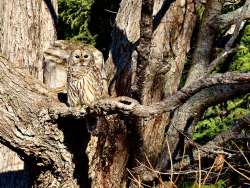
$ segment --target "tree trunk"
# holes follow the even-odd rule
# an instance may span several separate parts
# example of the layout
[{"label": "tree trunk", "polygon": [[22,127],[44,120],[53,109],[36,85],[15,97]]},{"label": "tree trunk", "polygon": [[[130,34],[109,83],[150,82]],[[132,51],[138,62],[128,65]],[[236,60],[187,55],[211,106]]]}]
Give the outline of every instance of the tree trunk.
[{"label": "tree trunk", "polygon": [[56,38],[56,32],[55,27],[57,22],[56,18],[57,10],[57,1],[55,0],[49,1],[45,0],[31,1],[33,0],[24,1],[20,0],[10,1],[6,0],[2,0],[0,3],[0,52],[5,56],[19,68],[28,70],[30,74],[34,75],[34,76],[40,80],[42,80],[42,67],[43,51],[49,47],[53,42]]},{"label": "tree trunk", "polygon": [[[113,68],[110,64],[115,64],[116,74],[112,76],[115,81],[116,95],[132,96],[135,83],[135,79],[143,75],[145,79],[142,79],[136,84],[141,85],[140,100],[142,104],[147,105],[157,102],[176,93],[186,58],[186,55],[190,48],[190,42],[194,26],[196,21],[194,1],[190,0],[186,1],[179,0],[175,1],[171,1],[155,0],[154,4],[153,15],[154,19],[152,24],[153,30],[152,39],[148,45],[150,46],[150,57],[153,59],[146,65],[144,73],[141,72],[136,75],[135,70],[139,68],[136,64],[136,48],[140,35],[140,24],[141,12],[146,10],[141,8],[141,0],[134,0],[130,1],[122,0],[116,20],[116,24],[113,33],[113,41],[110,56],[108,60],[108,69],[112,70]],[[132,148],[134,167],[139,166],[135,161],[145,162],[145,156],[149,159],[151,164],[155,166],[158,157],[161,151],[164,136],[169,120],[169,113],[165,113],[146,119],[137,119],[135,124],[129,125],[131,131],[137,139],[138,144]],[[143,31],[145,28],[141,28]]]},{"label": "tree trunk", "polygon": [[[218,146],[211,146],[212,151],[194,143],[188,133],[190,127],[198,121],[206,108],[240,94],[250,93],[250,73],[232,73],[210,74],[211,66],[219,62],[210,61],[211,52],[215,35],[209,30],[218,31],[221,26],[225,27],[236,21],[232,15],[237,15],[243,20],[250,17],[250,1],[246,1],[242,12],[237,9],[228,15],[220,15],[222,1],[216,0],[208,0],[206,9],[209,21],[204,18],[205,26],[201,26],[197,44],[201,48],[194,51],[191,71],[193,75],[188,77],[188,84],[182,88],[178,89],[187,53],[190,49],[190,45],[194,27],[196,22],[195,5],[193,0],[178,0],[174,1],[152,0],[122,0],[113,33],[113,40],[109,58],[106,63],[107,76],[110,84],[109,91],[112,96],[92,102],[86,109],[72,108],[58,101],[58,92],[50,91],[41,82],[26,74],[14,63],[10,64],[4,57],[0,56],[0,142],[14,150],[20,156],[29,162],[29,166],[32,170],[31,178],[34,187],[108,187],[141,187],[142,183],[152,185],[156,183],[158,187],[165,186],[160,173],[154,170],[167,171],[171,168],[170,175],[170,180],[173,185],[173,171],[178,162],[177,157],[182,157],[185,143],[198,148],[200,158],[205,152],[210,153],[226,152],[215,150]],[[70,51],[63,49],[65,43],[61,46],[55,43],[46,53],[46,60],[49,60],[45,67],[44,82],[52,88],[63,85],[66,76],[64,59]],[[91,134],[87,132],[84,122],[94,115],[102,121]],[[242,132],[238,130],[229,131],[227,135],[228,141],[231,133]],[[17,65],[24,63],[20,59],[21,51],[17,58]],[[57,52],[61,52],[62,60],[58,56]],[[212,39],[206,42],[205,37]],[[64,79],[53,79],[59,76]],[[203,68],[199,69],[199,63]],[[203,34],[207,32],[209,36]]]},{"label": "tree trunk", "polygon": [[[56,24],[57,0],[48,1],[40,0],[36,1],[30,0],[26,1],[18,0],[13,1],[1,0],[0,3],[0,53],[9,59],[17,68],[26,70],[40,80],[42,80],[42,69],[43,51],[48,48],[51,43],[55,40],[56,37],[55,22]],[[19,187],[27,187],[27,180],[26,176],[18,176],[13,173],[7,171],[11,171],[23,170],[23,163],[16,154],[11,151],[4,146],[1,145],[0,150],[0,165],[1,163],[0,171],[2,172],[9,173],[9,176],[1,176],[0,187],[8,187],[8,184],[2,184],[3,181],[8,182],[10,186],[13,180]],[[9,180],[2,180],[2,178],[10,178]],[[11,174],[15,177],[16,178],[11,178]],[[20,182],[17,181],[18,177]]]}]

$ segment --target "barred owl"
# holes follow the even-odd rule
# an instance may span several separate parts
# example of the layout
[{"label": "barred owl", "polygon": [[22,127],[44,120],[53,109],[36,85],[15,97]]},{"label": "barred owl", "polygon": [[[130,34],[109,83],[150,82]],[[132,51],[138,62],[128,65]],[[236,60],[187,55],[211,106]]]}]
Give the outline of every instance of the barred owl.
[{"label": "barred owl", "polygon": [[87,46],[77,46],[71,53],[68,59],[67,66],[67,87],[68,103],[70,107],[77,107],[90,105],[89,104],[94,101],[97,100],[106,95],[107,89],[105,77],[103,71],[103,63],[95,62],[94,56],[93,52],[94,48],[90,48]]}]

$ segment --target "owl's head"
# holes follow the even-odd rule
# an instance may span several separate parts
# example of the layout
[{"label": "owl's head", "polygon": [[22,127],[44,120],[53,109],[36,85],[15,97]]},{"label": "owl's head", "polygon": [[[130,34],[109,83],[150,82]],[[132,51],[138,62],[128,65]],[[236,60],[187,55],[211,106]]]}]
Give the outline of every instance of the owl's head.
[{"label": "owl's head", "polygon": [[70,64],[73,65],[85,66],[89,65],[88,66],[92,63],[93,63],[94,59],[94,57],[92,52],[86,49],[77,49],[73,51],[72,52],[69,58],[70,60]]}]

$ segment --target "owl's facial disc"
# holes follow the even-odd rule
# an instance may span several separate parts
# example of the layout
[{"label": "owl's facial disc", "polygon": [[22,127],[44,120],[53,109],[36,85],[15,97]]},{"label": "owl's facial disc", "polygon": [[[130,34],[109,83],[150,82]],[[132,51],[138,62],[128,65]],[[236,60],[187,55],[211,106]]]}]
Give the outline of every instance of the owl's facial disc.
[{"label": "owl's facial disc", "polygon": [[84,65],[88,65],[92,59],[92,57],[90,53],[86,51],[87,52],[83,52],[81,58],[81,64]]},{"label": "owl's facial disc", "polygon": [[74,65],[79,63],[81,58],[81,51],[79,50],[74,50],[71,54],[70,59],[71,57],[71,64]]}]

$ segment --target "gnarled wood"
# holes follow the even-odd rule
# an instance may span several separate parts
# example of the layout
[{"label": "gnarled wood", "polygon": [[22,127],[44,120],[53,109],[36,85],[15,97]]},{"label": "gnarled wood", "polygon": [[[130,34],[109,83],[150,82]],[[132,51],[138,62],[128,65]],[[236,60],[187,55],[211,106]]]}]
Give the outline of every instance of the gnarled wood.
[{"label": "gnarled wood", "polygon": [[18,0],[14,1],[2,0],[0,3],[0,52],[4,55],[19,68],[25,69],[33,75],[41,80],[42,80],[42,69],[43,51],[49,47],[53,42],[56,38],[55,25],[57,21],[55,16],[57,12],[57,0],[48,1],[44,0],[31,1],[31,0],[26,1]]},{"label": "gnarled wood", "polygon": [[[187,51],[190,49],[190,40],[195,22],[194,6],[194,2],[190,0],[184,2],[178,0],[174,2],[160,1],[154,1],[154,5],[153,14],[154,18],[153,23],[153,32],[150,49],[150,60],[145,69],[144,79],[139,83],[143,89],[141,95],[143,96],[142,100],[142,104],[147,105],[160,101],[165,97],[170,96],[177,90]],[[138,75],[134,76],[134,67],[137,65],[130,59],[133,59],[133,49],[135,49],[136,43],[139,38],[140,29],[141,1],[135,0],[131,1],[122,1],[121,6],[116,19],[116,26],[113,33],[113,41],[110,58],[108,62],[113,62],[117,69],[118,76],[115,76],[116,81],[117,95],[131,95],[131,85],[133,85],[134,77],[143,75]],[[138,134],[140,135],[143,146],[139,145],[135,147],[142,147],[142,149],[136,151],[134,156],[140,160],[144,159],[144,151],[154,165],[159,154],[164,137],[164,131],[167,125],[169,114],[163,114],[151,119],[148,121],[138,120],[136,126],[139,131]],[[137,127],[139,124],[144,126]],[[134,132],[137,130],[131,130]]]},{"label": "gnarled wood", "polygon": [[[43,51],[56,39],[56,31],[55,27],[57,7],[57,0],[36,0],[38,1],[29,0],[25,1],[21,0],[10,1],[6,0],[0,0],[0,53],[4,54],[9,59],[9,63],[13,63],[17,68],[28,70],[26,71],[42,80],[42,69]],[[1,145],[0,153],[4,153],[5,158],[0,157],[0,165],[1,163],[0,171],[2,172],[8,170],[13,171],[16,170],[23,170],[23,163],[16,154],[9,150],[9,151]],[[20,177],[19,181],[23,181],[17,186],[28,185],[28,181],[25,175],[24,178]],[[11,185],[11,180],[8,180]],[[11,170],[11,166],[14,168]],[[12,178],[16,180],[18,178]],[[17,185],[13,185],[15,188]],[[7,186],[6,184],[2,186]],[[11,178],[11,171],[10,176]]]},{"label": "gnarled wood", "polygon": [[[202,49],[196,49],[193,61],[199,64],[199,59],[204,68],[200,71],[195,67],[191,69],[192,76],[188,78],[188,83],[185,87],[178,90],[180,79],[187,53],[190,48],[191,37],[196,20],[195,9],[195,2],[191,0],[164,1],[160,0],[133,0],[129,1],[123,0],[117,16],[110,56],[106,64],[112,97],[96,101],[85,109],[68,108],[65,104],[58,102],[57,93],[50,91],[40,82],[20,71],[2,57],[0,59],[0,122],[0,142],[11,148],[30,163],[30,167],[34,170],[34,187],[77,187],[81,186],[102,187],[136,187],[134,183],[129,180],[127,168],[133,171],[133,175],[143,181],[153,181],[156,176],[148,173],[148,168],[144,166],[151,162],[152,167],[165,171],[170,167],[169,163],[170,155],[173,159],[183,151],[179,149],[184,139],[178,136],[187,132],[189,127],[196,123],[206,107],[236,96],[239,92],[243,94],[250,91],[249,73],[230,73],[209,75],[208,66],[213,43],[204,39],[204,33],[200,33],[198,45]],[[208,20],[202,25],[200,32],[210,30],[214,25],[209,20],[220,17],[221,4],[212,0],[207,3]],[[87,133],[83,121],[94,115],[100,116],[101,122],[91,134]],[[54,74],[48,65],[48,79],[46,83],[52,87],[50,76]],[[215,35],[211,30],[210,40],[214,39]],[[173,111],[173,116],[171,120],[169,111]],[[147,12],[143,12],[142,7],[147,7]],[[53,52],[54,46],[47,51]],[[86,184],[81,179],[84,175]],[[57,53],[52,52],[48,57]],[[140,23],[143,19],[146,23]],[[86,174],[81,174],[82,170]]]},{"label": "gnarled wood", "polygon": [[[0,94],[0,101],[1,105],[0,109],[1,113],[0,118],[1,122],[0,129],[0,141],[17,152],[23,159],[29,160],[30,164],[37,167],[37,171],[33,171],[33,175],[38,177],[34,185],[36,187],[52,187],[54,186],[77,187],[75,178],[73,177],[74,169],[73,156],[68,150],[64,142],[65,137],[57,122],[53,122],[49,116],[48,109],[52,106],[62,106],[62,104],[58,102],[53,102],[56,98],[48,95],[48,91],[42,83],[33,79],[25,74],[15,70],[11,64],[1,57],[0,62]],[[44,170],[40,172],[39,167]]]}]

